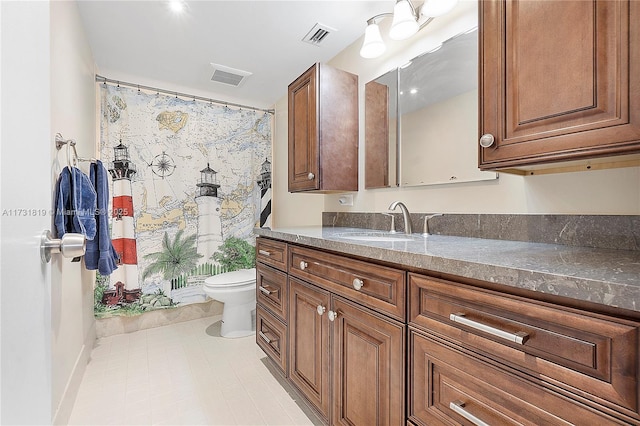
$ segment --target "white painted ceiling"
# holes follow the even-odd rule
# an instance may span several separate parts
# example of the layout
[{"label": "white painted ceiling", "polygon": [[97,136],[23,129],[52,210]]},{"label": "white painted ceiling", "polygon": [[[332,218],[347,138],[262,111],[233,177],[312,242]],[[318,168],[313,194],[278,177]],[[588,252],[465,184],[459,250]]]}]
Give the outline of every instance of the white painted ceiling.
[{"label": "white painted ceiling", "polygon": [[[244,1],[187,1],[185,11],[180,15],[170,12],[167,1],[92,1],[82,0],[78,2],[80,13],[99,74],[107,78],[136,84],[147,85],[173,90],[180,88],[182,92],[261,107],[270,107],[286,93],[288,84],[316,62],[326,62],[363,35],[367,20],[376,14],[393,11],[394,0],[363,1]],[[253,73],[239,88],[210,81],[213,71],[211,62]],[[338,30],[329,34],[319,47],[300,41],[317,22]],[[163,82],[172,87],[162,87]]]}]

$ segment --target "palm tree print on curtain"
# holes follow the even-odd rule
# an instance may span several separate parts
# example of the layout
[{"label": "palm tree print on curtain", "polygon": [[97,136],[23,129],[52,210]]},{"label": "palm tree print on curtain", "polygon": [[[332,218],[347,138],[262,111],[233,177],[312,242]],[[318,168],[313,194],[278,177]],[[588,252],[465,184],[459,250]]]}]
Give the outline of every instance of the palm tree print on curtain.
[{"label": "palm tree print on curtain", "polygon": [[198,254],[196,250],[196,235],[194,234],[182,239],[184,230],[179,230],[172,243],[168,234],[165,230],[162,246],[162,251],[153,253],[146,254],[144,257],[153,261],[143,272],[142,278],[145,279],[155,273],[162,273],[165,280],[171,280],[189,272],[196,267],[199,259],[202,255]]}]

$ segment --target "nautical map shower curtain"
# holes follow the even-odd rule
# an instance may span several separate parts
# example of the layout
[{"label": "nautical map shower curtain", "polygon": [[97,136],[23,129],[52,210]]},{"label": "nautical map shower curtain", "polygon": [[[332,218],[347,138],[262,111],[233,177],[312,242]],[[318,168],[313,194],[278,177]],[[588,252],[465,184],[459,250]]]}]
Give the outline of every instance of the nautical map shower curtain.
[{"label": "nautical map shower curtain", "polygon": [[100,157],[110,175],[111,238],[121,261],[119,267],[110,277],[97,275],[95,309],[97,316],[139,312],[207,300],[201,286],[204,278],[224,271],[225,266],[213,257],[230,248],[235,251],[250,250],[254,242],[252,231],[254,226],[270,226],[272,115],[259,111],[237,109],[210,103],[185,99],[159,94],[148,94],[135,89],[100,84],[101,102],[100,135]]}]

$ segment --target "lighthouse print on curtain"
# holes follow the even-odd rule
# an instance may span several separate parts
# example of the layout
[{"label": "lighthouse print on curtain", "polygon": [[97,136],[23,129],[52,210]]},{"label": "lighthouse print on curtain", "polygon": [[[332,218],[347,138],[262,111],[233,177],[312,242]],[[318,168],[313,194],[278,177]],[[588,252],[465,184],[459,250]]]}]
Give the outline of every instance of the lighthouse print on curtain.
[{"label": "lighthouse print on curtain", "polygon": [[231,254],[252,259],[255,242],[252,232],[254,226],[271,226],[271,115],[259,111],[235,109],[219,105],[101,84],[100,155],[110,174],[111,206],[111,237],[119,258],[119,268],[109,277],[97,275],[95,316],[142,313],[148,310],[169,308],[207,300],[201,285],[206,277],[229,270],[231,263],[223,261]]}]

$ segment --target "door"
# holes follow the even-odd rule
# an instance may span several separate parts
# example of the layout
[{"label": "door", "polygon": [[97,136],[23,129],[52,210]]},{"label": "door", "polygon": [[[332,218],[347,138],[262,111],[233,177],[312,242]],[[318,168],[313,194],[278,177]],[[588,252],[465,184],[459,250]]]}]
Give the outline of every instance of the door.
[{"label": "door", "polygon": [[317,69],[314,65],[289,86],[288,93],[288,146],[289,152],[288,159],[288,177],[289,192],[305,191],[319,189],[319,152],[318,127],[317,94]]},{"label": "door", "polygon": [[0,424],[50,424],[52,416],[52,398],[50,265],[41,264],[39,253],[40,236],[44,230],[51,228],[51,167],[54,138],[50,123],[50,2],[0,2],[1,84],[0,205],[0,297],[1,405]]},{"label": "door", "polygon": [[342,425],[392,426],[404,424],[404,353],[404,326],[392,320],[385,319],[340,297],[332,296],[332,311],[328,318],[332,320],[333,376],[333,396],[332,425]]},{"label": "door", "polygon": [[329,293],[309,284],[304,283],[294,278],[290,278],[289,295],[290,299],[289,314],[289,378],[294,383],[326,419],[329,415],[329,322],[327,318],[329,307]]},{"label": "door", "polygon": [[487,148],[480,148],[480,168],[487,169],[640,151],[640,97],[629,95],[640,92],[640,31],[635,23],[640,16],[640,3],[633,1],[495,1],[480,2],[481,36],[480,82],[481,98],[481,134],[493,135],[495,142]]}]

